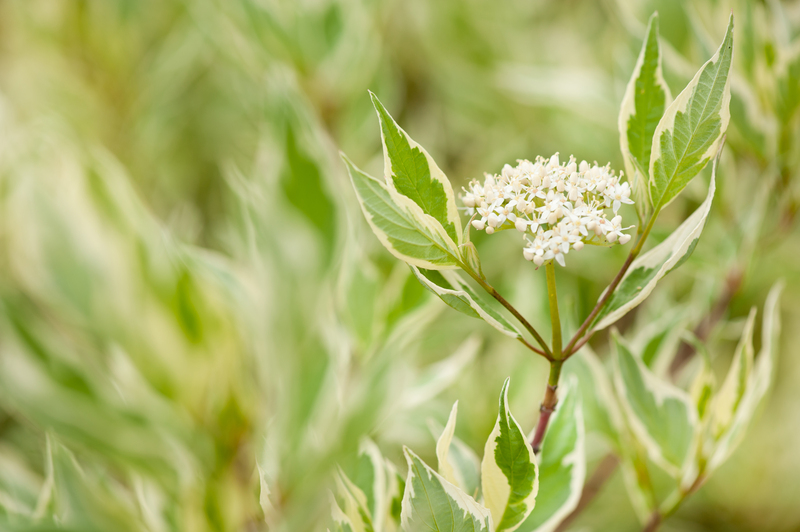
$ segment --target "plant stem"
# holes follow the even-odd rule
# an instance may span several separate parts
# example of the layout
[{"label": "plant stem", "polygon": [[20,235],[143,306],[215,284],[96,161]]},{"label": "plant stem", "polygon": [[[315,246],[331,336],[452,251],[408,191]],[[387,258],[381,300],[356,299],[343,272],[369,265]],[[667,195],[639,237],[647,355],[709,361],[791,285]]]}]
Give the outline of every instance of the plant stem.
[{"label": "plant stem", "polygon": [[461,264],[462,269],[468,273],[480,286],[511,313],[526,329],[534,338],[541,347],[541,351],[523,339],[520,341],[535,352],[543,356],[549,360],[553,359],[552,353],[547,344],[541,336],[527,320],[493,287],[484,279],[470,268],[463,264]]},{"label": "plant stem", "polygon": [[555,267],[552,261],[545,264],[549,304],[552,328],[552,347],[553,357],[557,360],[562,359],[562,335],[557,296],[555,273]]},{"label": "plant stem", "polygon": [[538,454],[541,449],[542,444],[550,418],[554,412],[558,401],[557,396],[557,389],[561,371],[563,360],[552,360],[550,363],[550,373],[544,398],[540,406],[540,414],[531,444],[533,448],[534,453]]},{"label": "plant stem", "polygon": [[572,338],[564,350],[564,358],[567,358],[576,352],[577,348],[585,344],[589,339],[593,333],[593,331],[586,332],[607,303],[635,259],[641,251],[645,242],[651,231],[659,211],[654,211],[651,215],[645,228],[641,233],[637,235],[637,241],[620,270],[604,292],[600,299],[586,319]]}]

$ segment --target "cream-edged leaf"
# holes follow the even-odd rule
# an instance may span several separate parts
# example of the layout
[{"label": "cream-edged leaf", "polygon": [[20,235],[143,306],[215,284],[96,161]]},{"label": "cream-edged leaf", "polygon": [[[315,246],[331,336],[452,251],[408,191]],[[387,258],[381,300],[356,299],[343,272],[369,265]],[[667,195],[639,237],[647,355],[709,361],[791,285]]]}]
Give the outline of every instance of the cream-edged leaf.
[{"label": "cream-edged leaf", "polygon": [[387,185],[420,206],[423,212],[438,221],[454,242],[461,244],[462,233],[460,217],[456,206],[454,193],[450,182],[428,153],[408,136],[397,124],[374,94],[370,91],[370,96],[379,118],[385,163],[385,174]]},{"label": "cream-edged leaf", "polygon": [[539,486],[539,478],[538,469],[534,453],[521,428],[510,412],[508,405],[508,390],[510,379],[506,379],[500,396],[498,417],[495,426],[486,443],[481,468],[482,491],[485,505],[490,509],[497,532],[504,530],[513,531],[521,525],[534,508]]},{"label": "cream-edged leaf", "polygon": [[539,464],[540,488],[534,509],[519,529],[522,532],[552,532],[576,508],[580,499],[586,474],[585,433],[581,396],[577,378],[573,376],[558,390],[563,390],[558,407],[551,420],[542,445]]},{"label": "cream-edged leaf", "polygon": [[784,283],[777,283],[770,291],[765,304],[762,325],[762,343],[751,372],[747,380],[747,384],[729,426],[719,438],[707,467],[708,472],[713,471],[727,459],[739,444],[756,411],[770,386],[773,378],[775,353],[779,344],[779,339],[781,326],[779,310],[780,296]]},{"label": "cream-edged leaf", "polygon": [[711,207],[716,187],[715,181],[716,177],[717,159],[715,159],[707,195],[704,201],[669,237],[634,261],[598,316],[593,327],[595,331],[608,327],[641,303],[651,294],[659,280],[685,262],[691,255],[698,242]]},{"label": "cream-edged leaf", "polygon": [[520,332],[506,320],[503,316],[484,301],[461,279],[457,272],[449,271],[437,271],[420,269],[412,265],[411,269],[414,275],[427,289],[435,294],[449,306],[469,316],[481,319],[502,333],[512,338],[520,337]]},{"label": "cream-edged leaf", "polygon": [[746,390],[749,377],[752,369],[754,356],[753,337],[757,309],[753,307],[750,312],[741,337],[734,353],[733,359],[724,383],[713,399],[712,411],[713,415],[713,426],[712,433],[718,437],[729,426]]},{"label": "cream-edged leaf", "polygon": [[331,509],[332,527],[328,529],[331,532],[357,532],[351,520],[345,512],[340,507],[332,493],[330,494],[331,504]]},{"label": "cream-edged leaf", "polygon": [[620,401],[634,435],[644,446],[650,459],[674,477],[679,478],[691,460],[696,428],[698,423],[696,409],[688,393],[655,376],[638,358],[634,356],[616,333],[614,343],[617,354],[616,378]]},{"label": "cream-edged leaf", "polygon": [[385,461],[375,443],[368,438],[363,437],[359,445],[359,451],[354,468],[351,475],[352,481],[365,495],[367,508],[374,524],[374,532],[383,532],[383,518],[387,511],[387,483]]},{"label": "cream-edged leaf", "polygon": [[343,473],[340,469],[336,477],[337,492],[343,503],[343,510],[349,519],[353,527],[354,532],[368,532],[374,530],[373,518],[369,512],[367,498],[363,491],[357,486]]},{"label": "cream-edged leaf", "polygon": [[648,187],[651,149],[653,135],[665,110],[672,98],[662,73],[662,57],[659,43],[658,14],[654,12],[649,21],[644,41],[621,105],[618,123],[621,147],[628,179],[631,184],[633,198],[641,219],[645,219],[651,208]]},{"label": "cream-edged leaf", "polygon": [[726,34],[718,51],[700,70],[686,87],[666,110],[653,135],[649,170],[650,176],[649,191],[653,208],[657,212],[672,201],[705,166],[716,154],[730,120],[730,71],[733,49],[733,16],[731,15]]},{"label": "cream-edged leaf", "polygon": [[468,494],[476,497],[480,484],[480,461],[472,449],[455,436],[455,430],[458,407],[458,400],[453,406],[447,423],[443,429],[434,431],[440,434],[437,441],[436,449],[439,473],[446,479],[460,488]]},{"label": "cream-edged leaf", "polygon": [[575,376],[578,380],[586,431],[601,434],[617,450],[620,446],[620,432],[624,427],[624,422],[615,397],[612,384],[607,371],[603,364],[587,344],[571,357],[570,362],[564,366],[563,372],[565,377]]},{"label": "cream-edged leaf", "polygon": [[364,214],[374,233],[390,253],[409,264],[423,268],[436,270],[457,268],[460,258],[458,247],[438,221],[423,212],[421,208],[409,198],[400,194],[377,179],[359,170],[342,154],[343,159],[348,169],[350,177]]},{"label": "cream-edged leaf", "polygon": [[445,479],[426,464],[408,448],[403,449],[409,468],[402,504],[402,529],[406,532],[421,532],[425,531],[446,532],[467,532],[492,531],[492,516],[488,510],[459,488]]}]

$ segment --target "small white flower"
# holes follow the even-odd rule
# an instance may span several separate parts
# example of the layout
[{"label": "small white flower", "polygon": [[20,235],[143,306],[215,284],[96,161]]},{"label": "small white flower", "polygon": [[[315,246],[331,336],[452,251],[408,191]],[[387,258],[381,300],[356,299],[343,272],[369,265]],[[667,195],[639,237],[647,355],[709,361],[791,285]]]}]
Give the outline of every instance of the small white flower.
[{"label": "small white flower", "polygon": [[[603,167],[583,161],[578,162],[572,156],[562,164],[558,152],[547,159],[538,156],[535,161],[517,160],[517,166],[504,165],[499,175],[486,174],[483,183],[476,180],[470,182],[461,198],[465,211],[476,218],[471,221],[473,228],[492,234],[508,222],[525,235],[527,243],[523,248],[523,257],[538,267],[551,260],[565,266],[565,256],[572,250],[579,252],[588,241],[626,244],[632,237],[623,232],[621,217],[618,212],[622,204],[632,204],[630,185],[614,174],[609,165]],[[614,213],[610,220],[606,208]],[[533,241],[527,237],[534,234]]]}]

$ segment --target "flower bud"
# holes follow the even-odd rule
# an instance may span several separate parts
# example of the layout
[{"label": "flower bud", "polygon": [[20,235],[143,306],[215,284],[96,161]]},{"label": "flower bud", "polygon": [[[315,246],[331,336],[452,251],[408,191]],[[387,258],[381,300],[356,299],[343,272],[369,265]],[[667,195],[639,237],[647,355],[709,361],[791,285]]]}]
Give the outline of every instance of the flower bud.
[{"label": "flower bud", "polygon": [[607,240],[612,243],[616,241],[617,239],[617,234],[613,232],[612,232],[607,235]]},{"label": "flower bud", "polygon": [[631,235],[627,234],[623,234],[619,239],[620,244],[624,245],[625,244],[629,242],[631,238]]},{"label": "flower bud", "polygon": [[475,198],[473,194],[469,193],[463,197],[462,202],[466,207],[473,208],[475,205]]},{"label": "flower bud", "polygon": [[483,230],[485,227],[485,223],[483,220],[477,219],[471,222],[473,227],[478,230]]},{"label": "flower bud", "polygon": [[492,212],[488,217],[488,222],[489,226],[493,228],[499,225],[500,225],[499,218],[496,213]]},{"label": "flower bud", "polygon": [[584,246],[584,242],[579,240],[579,241],[576,242],[572,244],[573,249],[577,251],[580,251]]},{"label": "flower bud", "polygon": [[486,227],[486,233],[490,235],[494,233],[495,232],[494,227],[490,226]]},{"label": "flower bud", "polygon": [[[525,233],[528,227],[528,226],[526,222],[523,218],[517,218],[515,224],[516,229],[521,232]],[[533,259],[529,259],[527,260],[531,260]]]},{"label": "flower bud", "polygon": [[544,263],[544,258],[540,255],[538,255],[533,258],[534,265],[535,264],[537,267],[540,266]]},{"label": "flower bud", "polygon": [[528,248],[524,248],[523,251],[523,256],[526,260],[530,261],[534,260],[535,256],[534,252],[532,249]]}]

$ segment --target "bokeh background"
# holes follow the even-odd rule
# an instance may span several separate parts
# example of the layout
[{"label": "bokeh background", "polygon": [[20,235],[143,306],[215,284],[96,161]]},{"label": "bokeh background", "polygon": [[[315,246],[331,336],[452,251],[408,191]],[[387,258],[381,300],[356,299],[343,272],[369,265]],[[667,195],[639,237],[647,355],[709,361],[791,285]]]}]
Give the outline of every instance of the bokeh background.
[{"label": "bokeh background", "polygon": [[[495,420],[497,395],[505,377],[512,374],[511,407],[525,427],[534,425],[547,365],[482,323],[450,311],[416,284],[406,268],[382,249],[363,219],[337,151],[374,175],[382,173],[379,127],[366,90],[374,91],[402,126],[430,152],[457,187],[516,159],[561,153],[622,168],[616,115],[651,12],[659,10],[667,80],[676,95],[717,47],[732,9],[736,17],[732,120],[718,178],[718,194],[703,238],[689,262],[662,282],[652,298],[618,327],[632,338],[664,314],[686,329],[705,328],[715,366],[726,368],[749,307],[762,306],[770,285],[784,278],[782,337],[774,388],[744,443],[726,465],[668,522],[664,531],[800,531],[800,270],[800,223],[795,216],[800,195],[800,1],[486,0],[0,0],[0,530],[146,531],[324,530],[332,468],[352,462],[361,435],[369,434],[402,471],[401,446],[407,443],[426,459],[435,456],[427,419],[444,422],[454,399],[460,401],[458,436],[480,450]],[[546,333],[548,324],[543,273],[522,259],[516,237],[476,238],[488,279]],[[576,252],[557,279],[571,324],[585,315],[625,257],[621,249]],[[631,531],[640,529],[618,471],[571,529]],[[707,171],[663,214],[654,237],[663,238],[703,199]],[[600,437],[589,437],[590,471],[609,449]],[[597,335],[591,345],[602,358],[608,353],[607,335]]]}]

